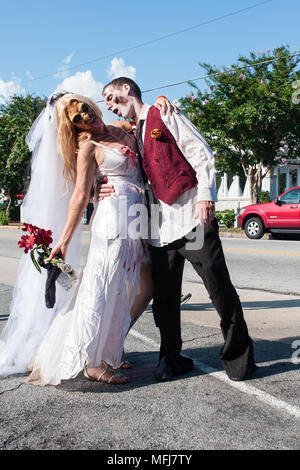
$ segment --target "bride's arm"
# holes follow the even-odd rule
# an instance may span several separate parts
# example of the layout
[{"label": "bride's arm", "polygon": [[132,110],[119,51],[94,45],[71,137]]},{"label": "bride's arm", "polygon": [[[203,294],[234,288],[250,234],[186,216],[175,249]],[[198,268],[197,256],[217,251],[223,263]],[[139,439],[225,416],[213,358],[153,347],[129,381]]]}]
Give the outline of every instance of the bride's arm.
[{"label": "bride's arm", "polygon": [[83,216],[84,211],[88,203],[96,169],[96,161],[94,155],[94,144],[87,142],[81,146],[77,156],[77,173],[75,187],[69,203],[66,222],[58,242],[53,248],[49,257],[45,262],[50,262],[53,257],[58,254],[62,255],[62,258],[65,259],[67,248]]}]

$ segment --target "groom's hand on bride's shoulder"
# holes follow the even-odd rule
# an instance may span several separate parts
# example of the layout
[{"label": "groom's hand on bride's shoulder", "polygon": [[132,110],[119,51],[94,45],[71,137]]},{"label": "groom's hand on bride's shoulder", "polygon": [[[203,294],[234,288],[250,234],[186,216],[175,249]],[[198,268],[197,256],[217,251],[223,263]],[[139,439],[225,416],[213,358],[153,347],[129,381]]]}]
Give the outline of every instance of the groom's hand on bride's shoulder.
[{"label": "groom's hand on bride's shoulder", "polygon": [[171,115],[174,111],[177,115],[178,112],[178,109],[176,105],[170,101],[169,100],[167,97],[163,96],[158,96],[154,104],[155,107],[161,111],[163,115],[167,115],[165,114]]},{"label": "groom's hand on bride's shoulder", "polygon": [[97,181],[95,189],[95,195],[96,199],[100,201],[104,199],[106,197],[110,197],[115,191],[114,186],[108,183],[107,177],[102,177]]}]

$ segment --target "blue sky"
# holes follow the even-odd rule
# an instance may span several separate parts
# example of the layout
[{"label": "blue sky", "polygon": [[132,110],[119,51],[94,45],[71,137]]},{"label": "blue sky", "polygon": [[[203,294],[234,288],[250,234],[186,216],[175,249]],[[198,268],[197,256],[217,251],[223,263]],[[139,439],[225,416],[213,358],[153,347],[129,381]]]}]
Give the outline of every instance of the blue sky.
[{"label": "blue sky", "polygon": [[[123,50],[140,44],[259,3],[259,0],[217,0],[210,2],[199,0],[143,0],[127,2],[119,0],[108,1],[98,0],[14,0],[1,2],[0,57],[0,95],[7,97],[14,92],[32,93],[42,96],[48,95],[58,87],[72,87],[72,91],[82,92],[100,100],[101,86],[117,75],[125,75],[133,77],[144,90],[198,77],[204,74],[198,62],[207,62],[218,66],[234,64],[240,54],[248,55],[250,51],[262,51],[289,44],[293,52],[300,49],[299,19],[300,15],[300,0],[275,0],[252,9],[130,51]],[[145,94],[144,101],[151,102],[160,94],[167,94],[172,100],[187,95],[192,89],[186,84]],[[77,68],[77,65],[104,56],[108,57]],[[45,75],[49,77],[36,79]],[[66,67],[75,67],[70,70]]]}]

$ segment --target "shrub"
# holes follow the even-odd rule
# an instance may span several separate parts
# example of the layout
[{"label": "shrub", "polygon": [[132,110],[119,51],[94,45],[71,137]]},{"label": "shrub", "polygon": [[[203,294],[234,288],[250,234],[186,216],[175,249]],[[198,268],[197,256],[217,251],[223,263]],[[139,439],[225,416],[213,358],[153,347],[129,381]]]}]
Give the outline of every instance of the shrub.
[{"label": "shrub", "polygon": [[0,225],[8,225],[9,221],[9,217],[6,214],[4,210],[0,210]]},{"label": "shrub", "polygon": [[269,191],[260,191],[259,198],[260,203],[266,203],[271,201],[270,196],[270,195]]},{"label": "shrub", "polygon": [[216,217],[219,224],[222,224],[223,223],[222,218],[222,212],[220,211],[216,211]]},{"label": "shrub", "polygon": [[231,210],[217,211],[216,214],[217,219],[219,223],[223,224],[228,228],[232,227],[234,225],[235,217],[235,212],[233,209]]}]

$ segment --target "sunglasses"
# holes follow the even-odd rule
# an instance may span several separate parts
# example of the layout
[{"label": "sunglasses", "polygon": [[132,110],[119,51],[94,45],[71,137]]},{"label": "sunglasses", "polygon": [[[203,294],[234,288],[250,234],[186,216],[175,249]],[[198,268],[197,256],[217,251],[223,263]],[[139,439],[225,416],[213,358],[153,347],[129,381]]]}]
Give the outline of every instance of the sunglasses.
[{"label": "sunglasses", "polygon": [[[73,118],[72,121],[74,124],[75,122],[75,124],[80,122],[82,118],[80,114],[76,114]],[[81,112],[83,113],[87,113],[89,109],[88,105],[84,103],[83,103],[81,107]]]}]

